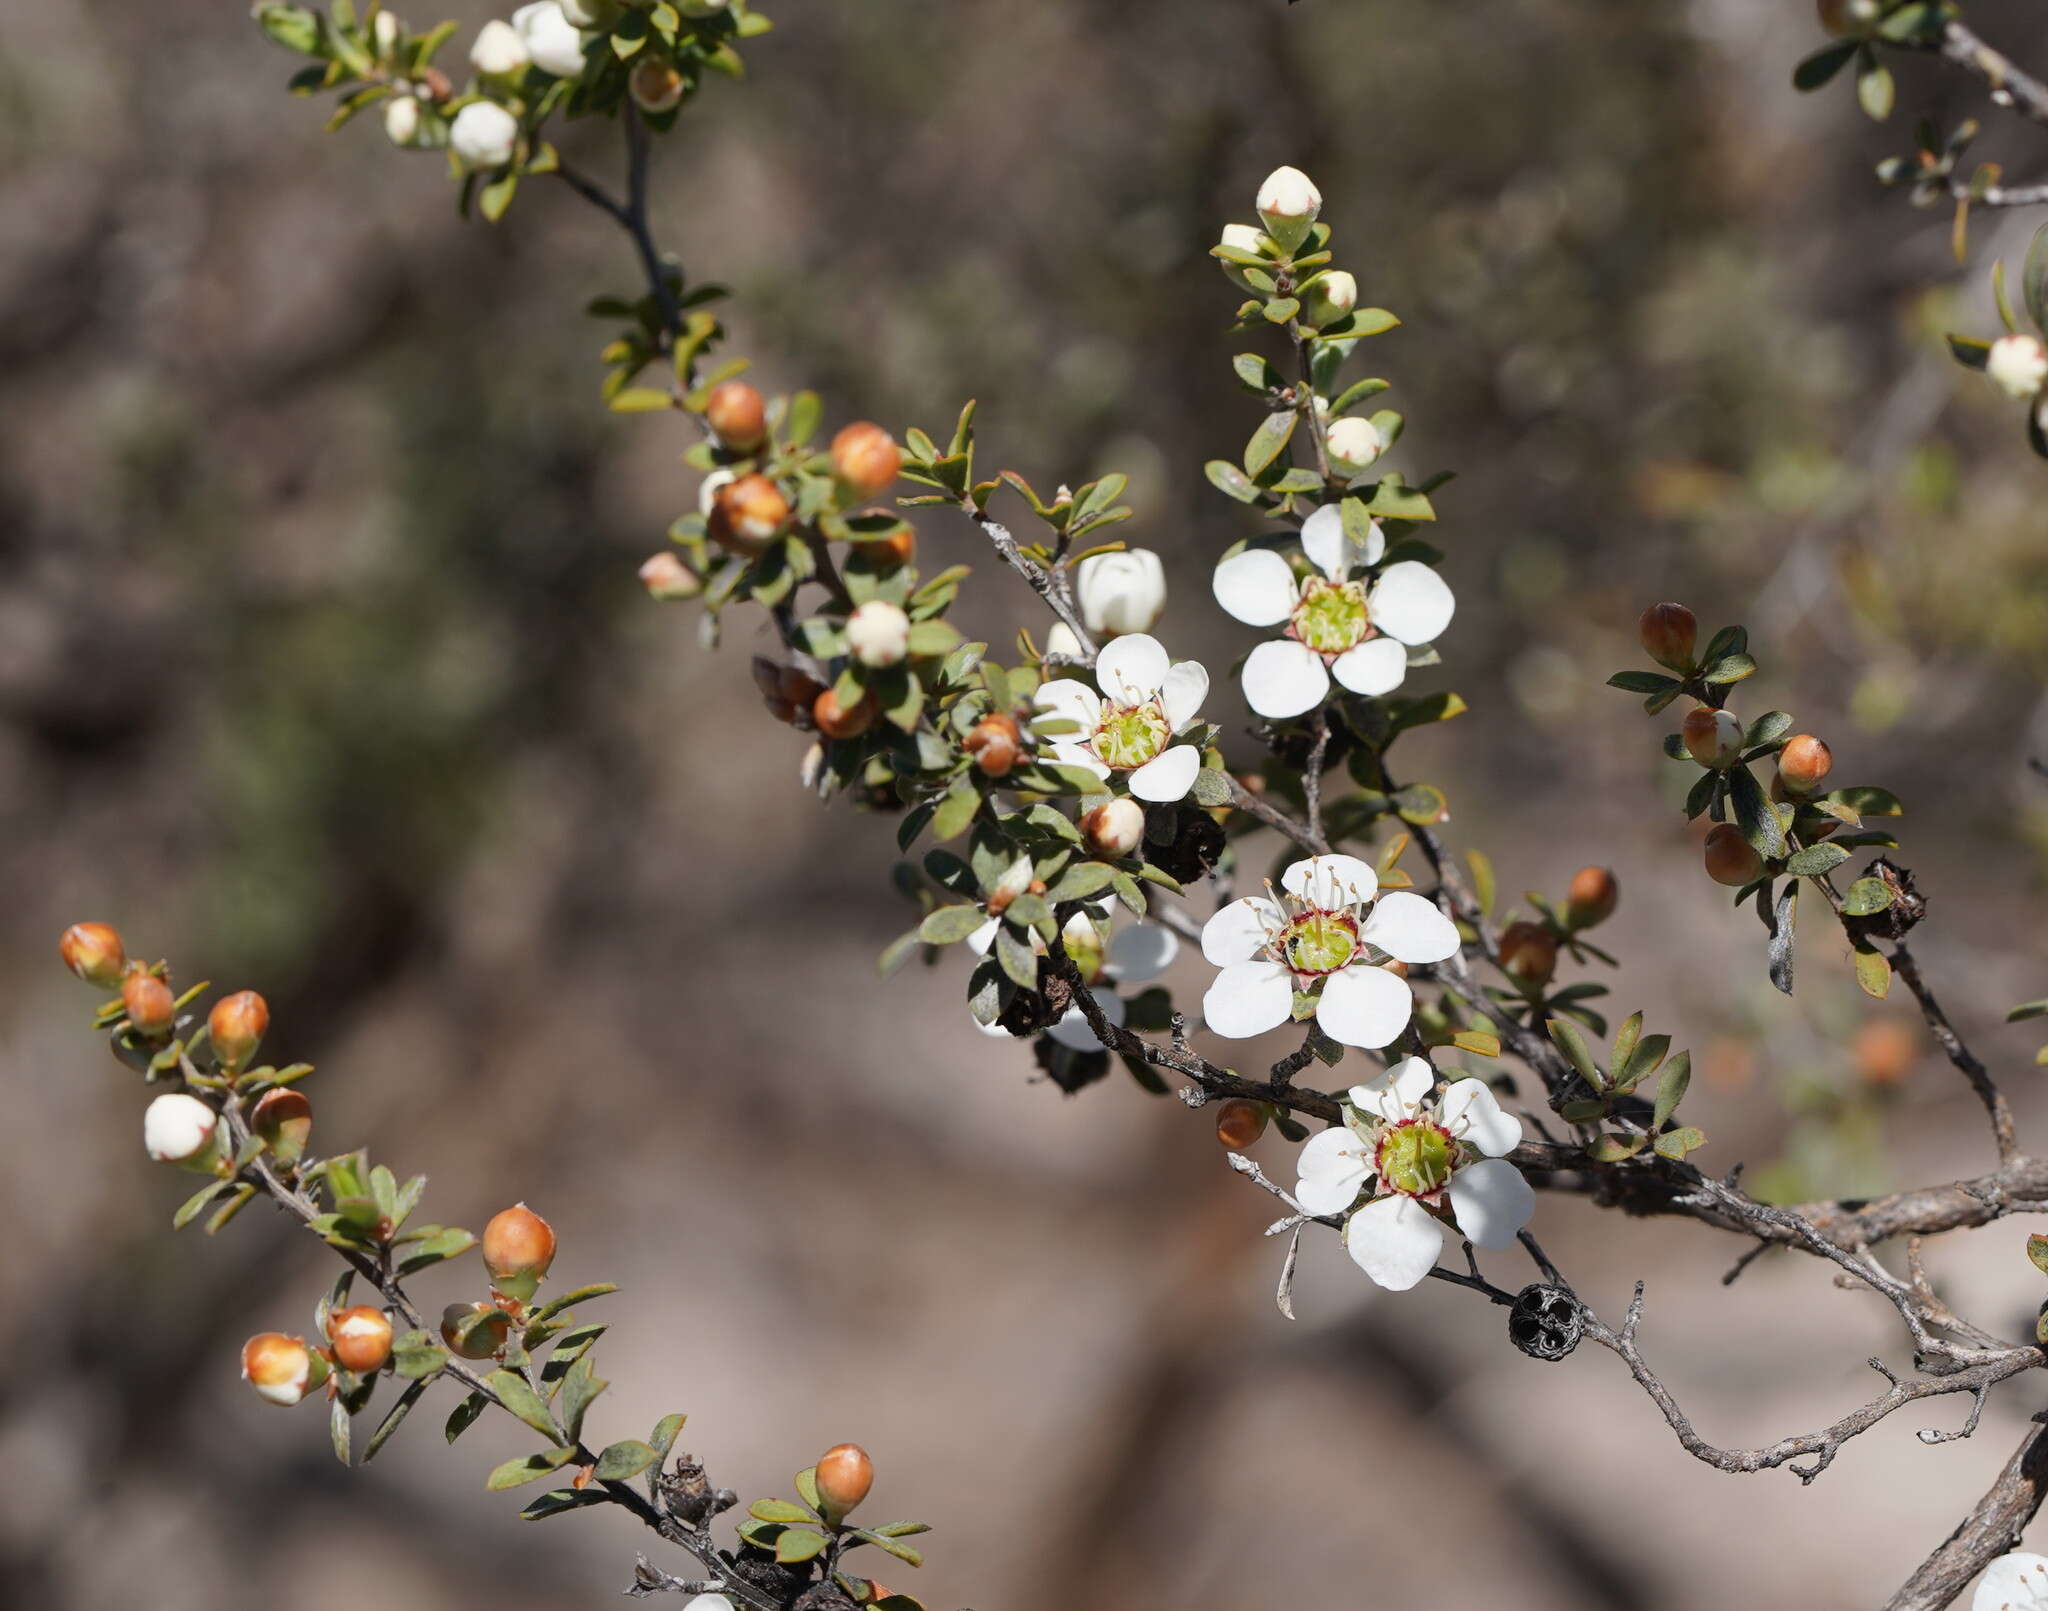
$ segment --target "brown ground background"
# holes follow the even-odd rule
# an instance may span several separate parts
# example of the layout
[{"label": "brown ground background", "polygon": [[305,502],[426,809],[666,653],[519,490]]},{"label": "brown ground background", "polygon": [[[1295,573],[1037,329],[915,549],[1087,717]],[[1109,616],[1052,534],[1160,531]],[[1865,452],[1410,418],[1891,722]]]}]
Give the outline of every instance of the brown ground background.
[{"label": "brown ground background", "polygon": [[[235,1383],[234,1347],[252,1329],[304,1326],[324,1262],[258,1213],[216,1243],[164,1229],[184,1185],[140,1165],[137,1092],[83,1031],[88,1000],[51,955],[65,921],[102,916],[195,976],[269,993],[280,1054],[319,1061],[320,1135],[432,1173],[431,1215],[469,1224],[524,1196],[558,1225],[564,1280],[618,1279],[597,1429],[621,1437],[686,1408],[686,1440],[749,1497],[848,1436],[878,1457],[877,1510],[935,1522],[928,1568],[895,1574],[935,1607],[1167,1606],[1863,1607],[1878,1602],[1988,1481],[2039,1394],[2008,1392],[1974,1441],[1923,1449],[1910,1429],[1959,1419],[1948,1400],[1886,1425],[1817,1482],[1719,1476],[1685,1457],[1606,1355],[1536,1365],[1455,1290],[1376,1297],[1330,1247],[1305,1259],[1293,1326],[1273,1313],[1269,1203],[1225,1172],[1206,1124],[1117,1080],[1068,1102],[967,1026],[954,965],[876,985],[872,957],[906,917],[886,883],[888,824],[798,797],[796,737],[763,721],[748,687],[746,627],[713,657],[632,576],[694,490],[668,423],[602,415],[583,298],[629,283],[625,252],[569,194],[536,184],[501,229],[457,225],[436,159],[394,155],[369,125],[329,139],[235,3],[0,4],[0,1078],[7,1083],[0,1580],[9,1603],[67,1610],[610,1605],[641,1541],[623,1518],[524,1524],[480,1480],[518,1441],[495,1426],[448,1450],[424,1416],[367,1474],[337,1468],[314,1412],[272,1413]],[[1046,485],[1121,466],[1176,586],[1173,642],[1223,664],[1248,641],[1206,604],[1208,558],[1245,528],[1197,474],[1254,423],[1228,376],[1227,294],[1201,250],[1278,161],[1313,172],[1369,295],[1409,321],[1376,350],[1411,421],[1399,463],[1463,476],[1439,498],[1461,609],[1441,674],[1476,710],[1413,746],[1514,892],[1605,860],[1624,885],[1618,995],[1695,1049],[1710,1163],[1747,1159],[1787,1191],[1850,1191],[1983,1167],[1979,1117],[1914,1027],[1909,1077],[1875,1093],[1843,1045],[1872,1014],[1817,931],[1795,1002],[1762,983],[1762,935],[1699,878],[1649,721],[1601,684],[1654,596],[1748,622],[1768,671],[1743,708],[1786,707],[1832,739],[1846,777],[1892,783],[1934,911],[1921,951],[2036,1127],[2048,1119],[2008,1004],[2043,994],[2038,917],[2048,793],[2021,762],[2048,749],[2042,478],[2007,407],[1940,354],[1941,327],[1988,328],[1983,270],[2027,231],[1992,221],[1959,275],[1945,228],[1868,179],[1907,134],[1786,86],[1815,33],[1804,5],[1753,0],[1128,0],[782,0],[750,88],[707,94],[657,178],[664,238],[740,291],[735,338],[774,383],[818,385],[834,415],[937,426],[978,395],[987,454]],[[1536,1228],[1602,1305],[1651,1281],[1646,1340],[1711,1437],[1750,1443],[1819,1424],[1869,1394],[1868,1352],[1901,1353],[1873,1304],[1784,1259],[1722,1291],[1727,1241],[1545,1201]],[[2041,1295],[2013,1225],[1935,1254],[1956,1300],[2017,1331]],[[2033,6],[1972,5],[1993,38],[2048,52]],[[1002,631],[1024,600],[992,573],[972,620]],[[1905,73],[1902,106],[1968,111],[1934,75]],[[2034,178],[2040,149],[1999,134],[1986,148]],[[925,551],[994,566],[942,523]],[[569,150],[609,165],[598,129]]]}]

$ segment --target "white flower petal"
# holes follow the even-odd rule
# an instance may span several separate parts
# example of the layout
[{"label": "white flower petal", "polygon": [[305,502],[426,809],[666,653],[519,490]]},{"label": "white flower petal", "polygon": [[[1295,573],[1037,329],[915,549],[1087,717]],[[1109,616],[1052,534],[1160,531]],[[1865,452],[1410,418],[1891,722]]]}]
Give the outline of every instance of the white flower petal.
[{"label": "white flower petal", "polygon": [[1381,897],[1367,918],[1361,934],[1368,943],[1406,963],[1423,964],[1443,961],[1457,952],[1461,943],[1456,927],[1433,903],[1409,891],[1393,891]]},{"label": "white flower petal", "polygon": [[1437,1076],[1434,1066],[1422,1057],[1410,1056],[1396,1062],[1376,1078],[1352,1087],[1348,1093],[1351,1104],[1363,1114],[1370,1114],[1390,1122],[1413,1116],[1436,1083]]},{"label": "white flower petal", "polygon": [[1108,700],[1125,703],[1137,703],[1149,699],[1159,691],[1169,670],[1168,656],[1162,645],[1149,634],[1133,633],[1117,638],[1102,648],[1096,659],[1095,672],[1097,684]]},{"label": "white flower petal", "polygon": [[1201,752],[1191,745],[1177,745],[1129,774],[1128,786],[1133,797],[1151,802],[1168,803],[1184,799],[1193,787],[1201,767]]},{"label": "white flower petal", "polygon": [[1080,724],[1084,733],[1091,732],[1099,720],[1102,703],[1100,696],[1083,681],[1065,677],[1054,677],[1041,684],[1035,696],[1034,705],[1038,711],[1054,717],[1068,719]]},{"label": "white flower petal", "polygon": [[1371,621],[1378,630],[1408,645],[1433,642],[1451,622],[1455,607],[1454,595],[1436,570],[1418,561],[1403,561],[1387,567],[1370,593],[1368,605]]},{"label": "white flower petal", "polygon": [[1377,873],[1371,865],[1356,857],[1339,853],[1311,857],[1291,864],[1282,874],[1282,889],[1327,910],[1371,902],[1378,888]]},{"label": "white flower petal", "polygon": [[1482,1079],[1464,1078],[1447,1087],[1440,1109],[1441,1121],[1456,1136],[1469,1142],[1489,1157],[1501,1158],[1513,1151],[1523,1140],[1523,1127],[1519,1119],[1503,1111],[1490,1088]]},{"label": "white flower petal", "polygon": [[1367,640],[1341,655],[1331,664],[1330,671],[1337,682],[1352,692],[1368,696],[1379,696],[1398,688],[1404,681],[1407,668],[1407,653],[1404,645],[1392,636],[1382,636]]},{"label": "white flower petal", "polygon": [[1406,981],[1380,967],[1352,966],[1326,978],[1316,1010],[1317,1024],[1332,1038],[1345,1045],[1374,1049],[1390,1044],[1408,1027],[1413,1011],[1413,994]]},{"label": "white flower petal", "polygon": [[1005,1040],[1012,1040],[1017,1038],[997,1020],[983,1025],[978,1019],[973,1019],[976,1029],[984,1036]]},{"label": "white flower petal", "polygon": [[968,936],[966,943],[978,954],[986,955],[992,947],[1001,923],[1000,918],[990,918]]},{"label": "white flower petal", "polygon": [[1219,563],[1212,576],[1212,589],[1217,602],[1226,613],[1249,626],[1263,627],[1275,625],[1289,618],[1298,601],[1298,583],[1284,558],[1269,549],[1246,550]]},{"label": "white flower petal", "polygon": [[1342,1155],[1334,1154],[1311,1173],[1305,1168],[1293,1194],[1302,1208],[1312,1214],[1337,1214],[1349,1209],[1371,1173],[1370,1155],[1362,1141],[1341,1128],[1324,1134],[1342,1135],[1348,1138],[1349,1146]]},{"label": "white flower petal", "polygon": [[1300,534],[1301,545],[1308,558],[1332,581],[1343,581],[1362,558],[1360,547],[1345,535],[1340,505],[1326,504],[1311,514],[1303,524]]},{"label": "white flower petal", "polygon": [[1156,978],[1168,968],[1178,955],[1180,941],[1174,933],[1158,923],[1138,922],[1118,930],[1110,939],[1104,974],[1120,982],[1144,982]]},{"label": "white flower petal", "polygon": [[1320,657],[1292,639],[1263,642],[1250,653],[1239,674],[1245,700],[1253,711],[1270,719],[1284,719],[1302,714],[1320,704],[1329,694],[1329,680]]},{"label": "white flower petal", "polygon": [[1099,779],[1106,781],[1110,775],[1110,769],[1095,758],[1092,752],[1077,742],[1064,738],[1054,742],[1051,747],[1051,758],[1060,764],[1078,767],[1091,773]]},{"label": "white flower petal", "polygon": [[1411,1198],[1392,1196],[1372,1202],[1348,1219],[1343,1234],[1345,1248],[1355,1263],[1380,1287],[1394,1291],[1407,1291],[1425,1279],[1441,1251],[1445,1233],[1439,1222]]},{"label": "white flower petal", "polygon": [[1199,714],[1210,687],[1210,677],[1205,667],[1195,660],[1175,662],[1168,670],[1160,691],[1161,703],[1172,730],[1178,732]]},{"label": "white flower petal", "polygon": [[2048,1605],[2048,1557],[2028,1551],[2014,1551],[1996,1558],[1986,1569],[1972,1598],[1972,1611],[2032,1611]]},{"label": "white flower petal", "polygon": [[1292,1011],[1292,980],[1287,970],[1275,962],[1253,959],[1224,967],[1206,993],[1202,1007],[1207,1028],[1226,1038],[1247,1038],[1261,1034],[1287,1021]]},{"label": "white flower petal", "polygon": [[[1070,1009],[1048,1032],[1055,1041],[1072,1049],[1086,1051],[1102,1049],[1102,1045],[1082,1010],[1077,1006]],[[1099,989],[1093,992],[1097,1004],[1106,1020],[1114,1026],[1121,1027],[1127,1016],[1127,1004],[1115,993]]]},{"label": "white flower petal", "polygon": [[1535,1203],[1534,1191],[1515,1166],[1499,1158],[1487,1158],[1457,1170],[1452,1177],[1447,1190],[1461,1232],[1478,1247],[1497,1250],[1511,1246],[1532,1215]]},{"label": "white flower petal", "polygon": [[1277,904],[1262,897],[1245,897],[1230,902],[1215,912],[1203,927],[1201,943],[1204,957],[1213,966],[1221,968],[1249,960],[1262,950],[1271,934],[1284,925],[1285,915]]}]

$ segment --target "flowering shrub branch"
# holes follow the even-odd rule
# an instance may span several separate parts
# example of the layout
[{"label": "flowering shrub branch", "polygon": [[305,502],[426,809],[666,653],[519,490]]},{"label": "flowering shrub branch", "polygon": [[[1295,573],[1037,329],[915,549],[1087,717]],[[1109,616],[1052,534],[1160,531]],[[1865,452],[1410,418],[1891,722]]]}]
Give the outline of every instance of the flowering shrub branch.
[{"label": "flowering shrub branch", "polygon": [[[338,95],[337,123],[379,103],[393,145],[448,152],[465,208],[499,222],[528,178],[555,177],[627,235],[643,284],[590,305],[617,330],[600,355],[612,410],[681,418],[700,486],[641,575],[655,599],[695,602],[706,647],[732,607],[762,608],[781,648],[753,666],[769,714],[803,735],[802,786],[896,818],[897,886],[916,918],[881,958],[885,972],[964,947],[968,1011],[991,1038],[1019,1041],[1063,1092],[1096,1085],[1119,1063],[1141,1087],[1211,1114],[1230,1167],[1286,1205],[1277,1304],[1290,1317],[1299,1238],[1331,1230],[1365,1278],[1391,1292],[1439,1280],[1503,1308],[1514,1347],[1555,1362],[1589,1338],[1618,1357],[1688,1453],[1722,1471],[1821,1474],[1849,1442],[1921,1399],[1969,1394],[1967,1419],[1923,1443],[1971,1436],[1991,1389],[2047,1363],[2041,1338],[2011,1343],[1951,1310],[1920,1265],[1920,1238],[2048,1207],[2048,1163],[2026,1155],[1999,1087],[1944,1011],[1906,942],[1927,907],[1884,824],[1903,808],[1882,786],[1833,786],[1830,747],[1776,710],[1744,723],[1727,702],[1758,669],[1740,626],[1707,639],[1682,605],[1652,605],[1639,634],[1653,664],[1611,678],[1655,715],[1686,702],[1665,754],[1697,770],[1685,813],[1704,822],[1704,870],[1763,921],[1771,983],[1794,990],[1799,899],[1824,900],[1871,998],[1904,979],[1933,1035],[1987,1110],[1998,1164],[1989,1174],[1866,1200],[1776,1206],[1694,1162],[1710,1138],[1683,1117],[1691,1058],[1634,1012],[1610,1028],[1596,971],[1620,966],[1593,938],[1620,898],[1611,872],[1587,866],[1565,893],[1503,910],[1489,859],[1445,844],[1446,794],[1389,760],[1402,737],[1465,712],[1456,692],[1410,687],[1438,667],[1457,614],[1434,504],[1449,475],[1413,482],[1383,463],[1404,433],[1385,379],[1351,370],[1396,315],[1364,303],[1308,176],[1280,168],[1214,248],[1249,346],[1230,366],[1260,415],[1241,453],[1204,471],[1257,527],[1216,559],[1210,589],[1222,612],[1258,636],[1224,679],[1155,638],[1167,601],[1159,557],[1108,535],[1131,515],[1120,474],[1043,495],[1015,471],[982,472],[973,402],[941,436],[853,421],[818,448],[826,405],[809,391],[770,399],[718,360],[717,285],[692,286],[655,240],[648,203],[651,142],[768,21],[740,0],[539,0],[478,33],[462,89],[434,61],[452,30],[415,35],[383,8],[265,3],[255,13],[273,40],[309,59],[293,87]],[[700,1576],[639,1562],[630,1593],[702,1596],[705,1610],[916,1606],[855,1571],[865,1546],[915,1566],[917,1524],[851,1525],[873,1473],[861,1450],[842,1444],[796,1478],[797,1500],[757,1500],[729,1548],[710,1529],[737,1500],[674,1448],[682,1420],[598,1449],[583,1438],[600,1327],[570,1314],[608,1286],[534,1306],[554,1236],[523,1204],[499,1214],[481,1238],[489,1285],[429,1324],[404,1281],[478,1244],[460,1228],[407,1227],[422,1189],[355,1154],[316,1158],[298,1069],[249,1068],[268,1016],[251,993],[226,998],[198,1029],[161,968],[130,963],[113,931],[88,923],[66,933],[66,962],[118,998],[97,1015],[122,1061],[161,1086],[145,1125],[152,1155],[209,1176],[176,1223],[211,1210],[210,1231],[262,1196],[332,1245],[348,1269],[318,1311],[314,1342],[274,1332],[250,1341],[244,1373],[274,1403],[325,1394],[340,1455],[383,1376],[407,1383],[363,1448],[372,1456],[435,1380],[464,1389],[449,1437],[493,1407],[532,1427],[544,1446],[491,1474],[493,1488],[567,1474],[524,1514],[619,1504],[692,1558]],[[1643,1285],[1618,1325],[1597,1316],[1528,1229],[1547,1191],[1630,1214],[1690,1217],[1747,1243],[1728,1281],[1769,1248],[1796,1248],[1891,1307],[1913,1349],[1910,1373],[1872,1359],[1886,1390],[1822,1429],[1736,1450],[1706,1440],[1639,1348]],[[1821,79],[1854,61],[1868,106],[1879,96],[1880,49],[1940,49],[2036,116],[2033,86],[1963,29],[1953,6],[1845,3]],[[956,511],[1051,617],[1008,652],[966,638],[947,618],[970,568],[920,571],[916,509]],[[2038,1429],[1969,1518],[1892,1599],[1895,1609],[1941,1606],[2015,1541],[2041,1501]],[[626,153],[623,195],[565,164],[549,137],[554,118],[615,119]],[[1986,344],[1982,364],[2008,389],[2029,382],[2039,436],[2048,354]],[[1190,942],[1213,971],[1196,1017],[1157,981]],[[1291,1045],[1256,1078],[1197,1049],[1285,1032]],[[1300,1148],[1291,1192],[1247,1156],[1269,1129]],[[1229,759],[1218,709],[1229,680],[1253,718]],[[2024,280],[2026,305],[2044,323],[2048,249],[2038,241]],[[1524,1285],[1497,1285],[1480,1253],[1530,1260]],[[2026,1586],[2029,1567],[1997,1564],[1985,1584]],[[1362,1056],[1330,1089],[1302,1078]],[[1903,1276],[1876,1250],[1905,1237]],[[359,1279],[382,1304],[346,1302]]]}]

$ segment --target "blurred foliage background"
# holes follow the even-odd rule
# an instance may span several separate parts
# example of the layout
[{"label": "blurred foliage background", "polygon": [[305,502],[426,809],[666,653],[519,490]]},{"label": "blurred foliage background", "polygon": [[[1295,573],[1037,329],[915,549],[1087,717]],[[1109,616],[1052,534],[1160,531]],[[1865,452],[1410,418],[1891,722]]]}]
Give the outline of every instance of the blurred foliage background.
[{"label": "blurred foliage background", "polygon": [[[0,1590],[44,1608],[469,1607],[609,1604],[642,1544],[622,1518],[521,1524],[481,1477],[517,1440],[495,1427],[446,1450],[425,1416],[364,1475],[340,1472],[315,1417],[261,1407],[234,1380],[243,1335],[309,1324],[322,1255],[253,1213],[217,1244],[168,1237],[180,1184],[141,1165],[137,1092],[83,1030],[90,1002],[52,955],[66,921],[101,917],[194,977],[269,994],[277,1053],[321,1062],[316,1140],[434,1171],[430,1216],[471,1225],[525,1197],[562,1232],[564,1280],[617,1279],[602,1427],[690,1410],[684,1442],[751,1498],[844,1437],[876,1454],[877,1507],[939,1525],[915,1591],[934,1606],[1401,1606],[1445,1591],[1527,1607],[1867,1606],[1945,1534],[2033,1407],[2011,1396],[1972,1441],[1922,1449],[1901,1414],[1808,1490],[1696,1466],[1605,1355],[1537,1365],[1455,1290],[1375,1297],[1332,1247],[1305,1258],[1292,1327],[1273,1314],[1269,1203],[1224,1171],[1207,1123],[1116,1080],[1069,1102],[968,1025],[953,967],[875,984],[872,957],[908,916],[888,887],[889,825],[798,795],[800,740],[758,711],[743,629],[714,657],[633,576],[695,491],[674,421],[603,415],[587,297],[632,284],[625,244],[563,188],[529,185],[503,227],[459,226],[438,158],[391,152],[373,121],[329,139],[237,4],[0,4],[0,950],[7,1146]],[[936,428],[978,396],[985,454],[1047,486],[1121,468],[1177,590],[1166,636],[1222,667],[1248,640],[1207,603],[1210,559],[1244,528],[1198,473],[1256,423],[1228,374],[1230,294],[1204,251],[1278,162],[1310,171],[1367,296],[1408,321],[1373,349],[1410,424],[1394,463],[1461,474],[1437,499],[1461,605],[1439,673],[1475,710],[1413,744],[1513,891],[1604,861],[1621,877],[1619,1013],[1640,1005],[1695,1053],[1708,1154],[1789,1196],[1858,1191],[1988,1167],[1977,1109],[1911,1017],[1856,996],[1837,944],[1811,924],[1795,1001],[1764,984],[1762,932],[1701,876],[1656,724],[1602,685],[1654,597],[1748,624],[1764,670],[1739,707],[1785,707],[1833,743],[1840,779],[1892,785],[1933,916],[1917,948],[2034,1125],[2048,1119],[2010,1003],[2039,995],[2048,787],[2023,762],[2048,750],[2044,486],[2008,405],[1941,352],[1942,328],[1991,329],[1985,269],[2032,221],[1985,219],[1960,270],[1942,216],[1913,212],[1869,177],[1923,105],[1952,120],[1979,107],[1935,69],[1905,72],[1894,126],[1789,90],[1790,65],[1818,39],[1807,6],[1760,0],[1126,0],[782,0],[747,87],[713,86],[660,154],[659,222],[693,273],[734,286],[734,349],[848,417]],[[1646,1341],[1710,1438],[1753,1443],[1820,1423],[1870,1395],[1864,1355],[1898,1343],[1872,1303],[1781,1257],[1720,1288],[1739,1245],[1545,1200],[1536,1230],[1598,1301],[1651,1280]],[[2017,1332],[2041,1297],[2014,1231],[1934,1252],[1955,1301]],[[923,551],[984,573],[964,623],[1007,633],[1029,602],[964,529],[933,521]],[[2048,48],[2031,5],[1972,4],[1989,38]],[[2032,177],[2041,145],[1993,124],[1982,152]],[[613,130],[581,128],[564,146],[586,168],[614,166]]]}]

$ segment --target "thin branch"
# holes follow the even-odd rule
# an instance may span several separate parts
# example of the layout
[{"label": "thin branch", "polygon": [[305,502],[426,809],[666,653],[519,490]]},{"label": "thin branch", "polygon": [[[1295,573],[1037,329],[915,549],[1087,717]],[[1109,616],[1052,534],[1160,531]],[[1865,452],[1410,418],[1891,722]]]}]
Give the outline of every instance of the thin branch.
[{"label": "thin branch", "polygon": [[1016,571],[1075,637],[1083,652],[1083,663],[1092,663],[1097,647],[1056,570],[1038,564],[1023,553],[1016,539],[1006,526],[992,517],[970,497],[961,499],[959,507],[982,531],[1003,561]]},{"label": "thin branch", "polygon": [[2048,1495],[2048,1427],[2037,1424],[2029,1430],[1992,1485],[1946,1541],[1929,1556],[1885,1605],[1884,1611],[1942,1611],[1990,1561],[2020,1544],[2022,1533]]},{"label": "thin branch", "polygon": [[1905,943],[1898,942],[1889,954],[1894,969],[1912,992],[1932,1033],[1953,1065],[1965,1075],[1990,1118],[2001,1163],[2013,1161],[2019,1152],[2012,1111],[1983,1063],[1969,1050],[1922,976],[1919,965]]},{"label": "thin branch", "polygon": [[1958,18],[1946,22],[1938,48],[1939,54],[1986,81],[1994,103],[2012,109],[2032,121],[2048,127],[2048,85],[2033,77],[1985,41]]}]

